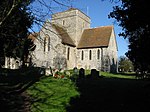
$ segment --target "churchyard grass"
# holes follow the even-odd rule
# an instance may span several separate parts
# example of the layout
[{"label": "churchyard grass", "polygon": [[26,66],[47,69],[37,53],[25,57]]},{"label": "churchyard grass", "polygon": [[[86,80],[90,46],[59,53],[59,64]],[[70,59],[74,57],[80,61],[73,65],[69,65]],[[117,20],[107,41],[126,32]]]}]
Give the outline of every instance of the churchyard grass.
[{"label": "churchyard grass", "polygon": [[[76,83],[72,81],[68,78],[60,79],[62,78],[55,78],[51,76],[44,76],[37,82],[29,88],[28,88],[27,92],[31,97],[31,111],[34,112],[66,112],[66,107],[69,106],[70,99],[73,97],[79,97],[80,95],[75,84]],[[104,72],[99,72],[101,77],[99,78],[120,78],[131,79],[135,79],[135,76],[131,74],[123,74],[119,73],[115,74]],[[85,70],[85,76],[90,75],[91,71],[89,70]],[[73,74],[73,70],[67,70],[72,74]]]},{"label": "churchyard grass", "polygon": [[112,73],[104,72],[100,72],[101,76],[103,76],[107,78],[118,78],[131,79],[135,79],[135,75],[132,73],[133,74],[129,73]]},{"label": "churchyard grass", "polygon": [[[133,73],[115,73],[103,72],[99,71],[99,76],[107,78],[120,78],[131,79],[135,79],[135,74]],[[86,76],[91,74],[91,70],[85,70],[85,74]],[[69,71],[71,71],[70,69]]]},{"label": "churchyard grass", "polygon": [[41,80],[37,82],[27,90],[27,92],[31,97],[31,111],[34,112],[66,112],[66,107],[70,105],[69,104],[70,98],[74,97],[78,97],[79,95],[79,94],[76,87],[74,82],[73,82],[69,79],[57,79],[50,76],[48,77],[44,77],[40,79]]}]

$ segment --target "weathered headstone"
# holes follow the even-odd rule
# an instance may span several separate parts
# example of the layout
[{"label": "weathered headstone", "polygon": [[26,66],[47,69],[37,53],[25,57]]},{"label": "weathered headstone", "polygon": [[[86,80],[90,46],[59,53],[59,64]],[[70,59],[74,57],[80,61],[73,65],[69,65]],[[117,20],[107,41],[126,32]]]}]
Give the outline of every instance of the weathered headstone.
[{"label": "weathered headstone", "polygon": [[51,67],[47,67],[49,68],[45,68],[45,74],[46,76],[50,76],[51,72]]},{"label": "weathered headstone", "polygon": [[77,67],[74,67],[73,72],[74,75],[77,75],[78,74],[78,70]]},{"label": "weathered headstone", "polygon": [[73,70],[73,78],[77,79],[78,77],[78,71],[77,67],[74,67]]},{"label": "weathered headstone", "polygon": [[82,67],[79,71],[79,78],[84,78],[85,76],[85,71]]},{"label": "weathered headstone", "polygon": [[39,74],[41,75],[45,75],[45,71],[46,71],[44,67],[41,67],[39,70]]},{"label": "weathered headstone", "polygon": [[95,69],[91,69],[91,77],[94,78],[98,78],[99,76],[99,71],[98,71]]}]

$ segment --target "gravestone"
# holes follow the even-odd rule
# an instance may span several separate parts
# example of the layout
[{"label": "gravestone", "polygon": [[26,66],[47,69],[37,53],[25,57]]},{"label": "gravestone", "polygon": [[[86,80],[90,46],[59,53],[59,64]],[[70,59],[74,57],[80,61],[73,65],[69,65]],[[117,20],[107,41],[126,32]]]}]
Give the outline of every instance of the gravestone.
[{"label": "gravestone", "polygon": [[78,70],[77,67],[74,67],[73,72],[74,75],[77,75],[78,74]]},{"label": "gravestone", "polygon": [[46,68],[45,71],[45,75],[48,76],[50,75],[50,68]]},{"label": "gravestone", "polygon": [[38,71],[40,75],[45,75],[45,71],[46,71],[44,67],[40,67],[39,71]]},{"label": "gravestone", "polygon": [[99,71],[98,71],[95,69],[91,69],[91,77],[94,78],[98,78],[99,76]]},{"label": "gravestone", "polygon": [[78,77],[78,71],[77,67],[74,67],[73,70],[73,76],[76,80]]},{"label": "gravestone", "polygon": [[82,67],[79,71],[79,78],[84,78],[85,76],[85,71]]}]

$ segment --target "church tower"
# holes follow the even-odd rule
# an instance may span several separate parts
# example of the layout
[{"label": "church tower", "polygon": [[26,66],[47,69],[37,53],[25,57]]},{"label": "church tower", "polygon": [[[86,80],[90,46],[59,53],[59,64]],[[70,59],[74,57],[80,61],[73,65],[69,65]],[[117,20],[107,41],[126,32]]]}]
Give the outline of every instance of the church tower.
[{"label": "church tower", "polygon": [[90,28],[90,18],[85,14],[79,10],[74,8],[71,8],[67,10],[66,11],[57,13],[52,15],[52,17],[51,22],[60,26],[65,29],[75,44],[77,46],[80,40],[82,34],[84,30],[85,29]]}]

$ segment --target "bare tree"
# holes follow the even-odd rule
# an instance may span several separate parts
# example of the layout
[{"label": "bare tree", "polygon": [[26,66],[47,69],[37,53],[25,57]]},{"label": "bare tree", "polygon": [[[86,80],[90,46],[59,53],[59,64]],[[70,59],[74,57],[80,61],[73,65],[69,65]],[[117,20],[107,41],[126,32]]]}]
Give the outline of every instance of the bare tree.
[{"label": "bare tree", "polygon": [[34,16],[34,25],[33,25],[34,27],[30,29],[30,30],[34,32],[41,29],[41,27],[45,27],[43,25],[46,20],[51,18],[51,15],[57,12],[60,12],[61,11],[69,8],[73,6],[72,5],[73,0],[36,0],[29,6],[31,10],[31,11]]}]

